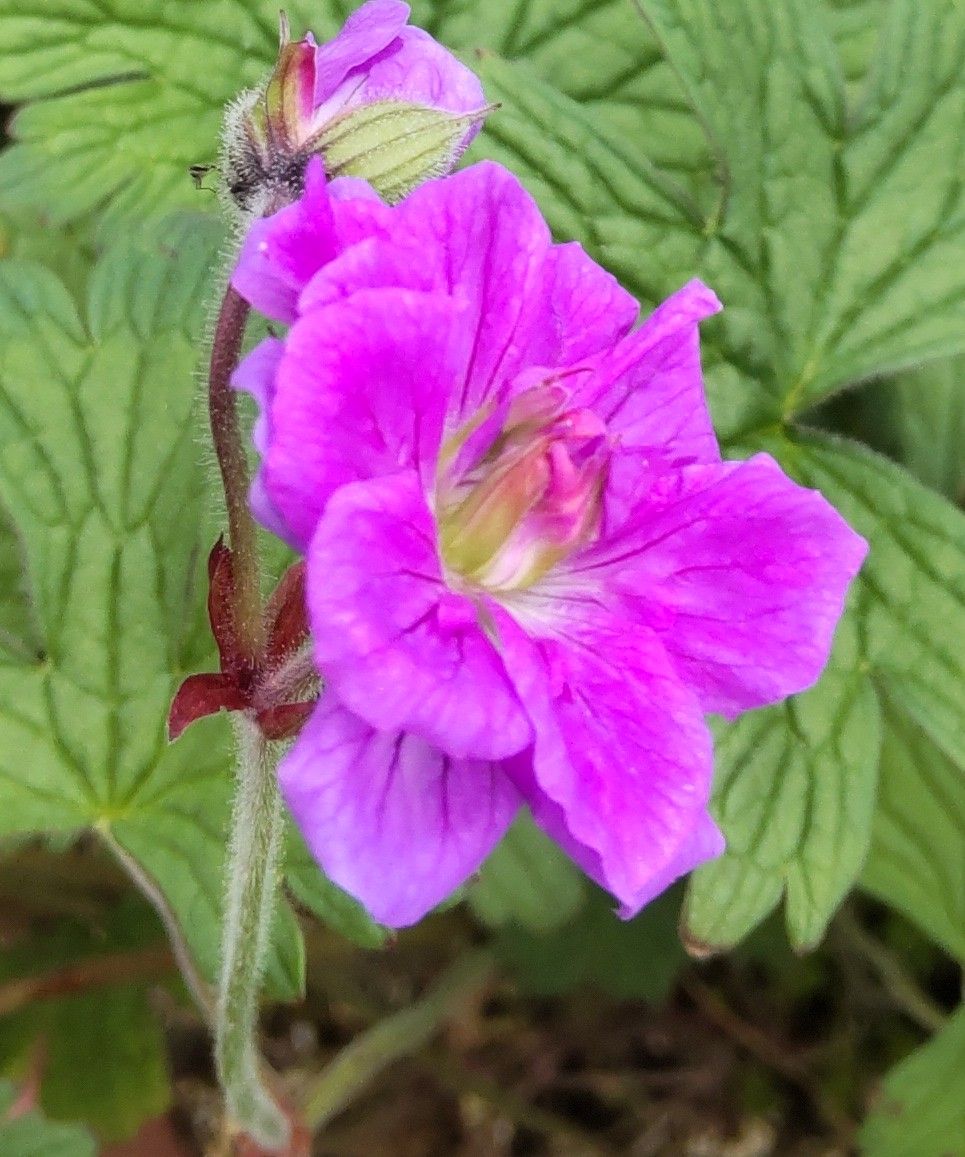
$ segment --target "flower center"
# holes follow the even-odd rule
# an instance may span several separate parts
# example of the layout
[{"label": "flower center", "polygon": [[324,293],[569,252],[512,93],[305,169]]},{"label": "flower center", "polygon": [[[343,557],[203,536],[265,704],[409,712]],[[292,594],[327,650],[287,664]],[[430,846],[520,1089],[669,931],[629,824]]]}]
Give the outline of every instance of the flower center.
[{"label": "flower center", "polygon": [[562,559],[594,538],[598,531],[609,452],[605,425],[589,410],[567,408],[568,392],[557,384],[544,383],[524,390],[506,408],[482,414],[454,434],[442,449],[439,484],[439,534],[442,557],[450,572],[492,591],[519,590],[534,584]]}]

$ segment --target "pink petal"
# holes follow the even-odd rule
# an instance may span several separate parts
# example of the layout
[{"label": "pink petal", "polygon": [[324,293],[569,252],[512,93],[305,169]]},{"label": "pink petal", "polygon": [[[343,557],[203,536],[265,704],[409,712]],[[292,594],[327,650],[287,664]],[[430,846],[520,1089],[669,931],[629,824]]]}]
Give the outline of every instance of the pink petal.
[{"label": "pink petal", "polygon": [[333,495],[319,523],[308,554],[308,602],[318,668],[343,704],[378,729],[413,731],[455,758],[497,759],[515,753],[531,741],[532,729],[506,676],[500,657],[481,626],[474,603],[446,587],[437,553],[435,526],[415,471],[345,486]]},{"label": "pink petal", "polygon": [[673,476],[655,477],[622,531],[571,563],[575,578],[632,596],[635,615],[656,629],[682,678],[698,692],[704,710],[733,715],[804,690],[815,682],[826,663],[849,583],[864,559],[868,546],[819,493],[795,485],[769,456],[759,455],[746,462],[690,467]]},{"label": "pink petal", "polygon": [[269,217],[256,220],[250,226],[231,280],[232,286],[258,311],[275,320],[288,324],[296,320],[299,295],[316,273],[347,248],[370,237],[385,235],[391,210],[377,199],[371,189],[362,182],[343,178],[327,184],[322,160],[317,156],[311,158],[306,168],[304,193],[300,199]]},{"label": "pink petal", "polygon": [[447,293],[447,288],[434,265],[426,262],[422,248],[405,237],[396,242],[373,237],[353,245],[318,271],[299,296],[298,309],[300,315],[347,298],[361,289],[372,288],[402,288],[425,292]]},{"label": "pink petal", "polygon": [[270,417],[271,437],[260,474],[267,497],[288,528],[287,540],[304,550],[332,492],[348,481],[394,472],[409,466],[432,473],[449,391],[465,363],[465,327],[457,323],[460,306],[450,298],[392,289],[362,291],[345,301],[311,312],[292,327],[275,381],[275,393]]},{"label": "pink petal", "polygon": [[409,6],[396,0],[370,0],[349,16],[339,34],[332,40],[317,47],[315,58],[315,105],[319,106],[331,96],[353,69],[363,66],[392,44],[404,27],[409,15]]},{"label": "pink petal", "polygon": [[[557,619],[555,636],[530,637],[503,616],[499,623],[505,665],[533,722],[536,737],[530,764],[522,755],[507,764],[538,822],[586,871],[620,899],[624,915],[631,915],[698,860],[720,851],[720,842],[696,836],[709,830],[706,809],[712,777],[712,746],[697,699],[678,678],[660,642],[645,628],[635,628],[595,606],[572,607],[569,620]],[[548,632],[550,622],[528,621],[523,612],[524,629]]]},{"label": "pink petal", "polygon": [[329,877],[361,902],[378,922],[395,927],[413,924],[475,872],[509,826],[520,804],[518,792],[496,764],[472,760],[453,760],[414,735],[375,731],[338,704],[334,696],[325,696],[278,770],[282,794],[316,859]]},{"label": "pink petal", "polygon": [[544,266],[550,246],[549,232],[535,203],[513,175],[497,165],[482,162],[442,180],[429,182],[416,190],[397,207],[394,235],[404,237],[423,251],[425,263],[435,263],[446,288],[467,305],[463,323],[472,344],[468,368],[453,390],[448,425],[451,429],[476,416],[481,408],[506,396],[512,376],[531,362],[534,350],[544,353],[546,337]]},{"label": "pink petal", "polygon": [[698,322],[722,308],[714,294],[699,281],[692,281],[658,307],[639,329],[599,359],[594,376],[577,380],[576,404],[590,408],[607,422],[611,434],[618,435],[623,445],[648,449],[655,458],[668,463],[716,462],[721,459],[707,408],[700,364]]},{"label": "pink petal", "polygon": [[232,376],[231,384],[234,389],[249,392],[257,404],[259,413],[254,427],[252,440],[257,451],[261,454],[265,453],[270,442],[270,411],[274,396],[275,380],[285,349],[284,343],[278,338],[270,337],[261,341],[239,364]]},{"label": "pink petal", "polygon": [[578,243],[553,246],[548,255],[544,275],[549,293],[547,327],[554,330],[552,345],[540,360],[555,366],[567,366],[610,349],[629,332],[639,313],[639,305],[614,277],[591,259]]},{"label": "pink petal", "polygon": [[298,295],[316,271],[335,255],[337,247],[332,206],[321,162],[315,157],[306,170],[304,194],[299,200],[269,217],[253,221],[247,233],[230,282],[236,291],[258,311],[277,321],[289,323],[295,320]]},{"label": "pink petal", "polygon": [[[407,27],[399,32],[397,48],[371,64],[367,70],[364,86],[350,101],[350,105],[373,102],[385,99],[397,100],[457,113],[477,112],[486,105],[485,95],[478,77],[421,28]],[[478,125],[462,144],[464,149],[478,130]]]}]

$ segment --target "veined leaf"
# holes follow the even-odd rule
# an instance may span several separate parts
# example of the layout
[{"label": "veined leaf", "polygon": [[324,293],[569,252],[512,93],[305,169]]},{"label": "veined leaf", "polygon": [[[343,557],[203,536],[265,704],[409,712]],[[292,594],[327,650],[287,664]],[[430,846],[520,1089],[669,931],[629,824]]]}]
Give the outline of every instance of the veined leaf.
[{"label": "veined leaf", "polygon": [[711,808],[727,837],[726,853],[693,873],[682,919],[684,934],[692,950],[700,952],[732,947],[768,915],[784,894],[788,932],[796,948],[814,947],[860,869],[870,844],[880,741],[879,709],[874,691],[859,663],[854,624],[846,621],[839,630],[831,663],[816,688],[777,706],[749,714],[720,731],[716,745],[715,790]]},{"label": "veined leaf", "polygon": [[871,851],[861,876],[862,885],[881,899],[897,908],[961,961],[965,961],[965,857],[962,853],[965,828],[965,773],[932,742],[914,722],[886,699],[884,739],[882,751],[880,793],[874,820]]},{"label": "veined leaf", "polygon": [[[908,719],[932,737],[919,746],[924,763],[905,767],[897,782],[908,787],[920,778],[921,805],[943,810],[948,855],[957,856],[965,836],[965,816],[948,802],[960,793],[957,786],[928,806],[929,784],[960,780],[965,761],[965,671],[958,641],[965,636],[965,516],[899,467],[856,445],[814,434],[771,440],[765,444],[799,480],[820,490],[870,542],[870,551],[841,624],[831,666],[815,689],[781,706],[750,714],[722,731],[718,741],[715,807],[730,845],[725,857],[695,872],[685,910],[685,925],[692,940],[713,948],[733,945],[777,904],[786,880],[788,927],[793,940],[802,947],[814,942],[842,896],[842,886],[859,872],[869,847],[877,756],[877,727],[873,688],[877,683]],[[882,812],[874,827],[877,852],[869,870],[877,892],[906,910],[925,882],[900,879],[909,862],[940,876],[952,891],[931,903],[930,910],[952,905],[945,915],[928,917],[928,931],[950,944],[946,920],[954,918],[960,881],[954,868],[946,879],[944,852],[933,850],[937,830],[900,816],[908,803],[902,787],[895,788],[895,736],[890,733],[885,753]],[[830,747],[799,721],[802,707],[831,741]],[[942,753],[956,768],[941,775]],[[801,860],[800,849],[809,845],[813,853]],[[835,832],[841,856],[832,852]]]},{"label": "veined leaf", "polygon": [[[167,708],[178,681],[212,646],[197,629],[202,620],[201,565],[205,519],[195,443],[194,388],[195,344],[219,233],[190,222],[169,228],[162,244],[122,247],[100,262],[91,280],[84,318],[58,280],[38,265],[0,262],[0,501],[16,520],[41,647],[37,654],[0,661],[0,834],[99,830],[133,855],[170,901],[200,967],[210,978],[216,970],[225,828],[231,789],[231,763],[223,723],[201,723],[178,744],[169,747],[164,731]],[[293,998],[301,991],[303,962],[298,928],[290,911],[282,908],[268,977],[275,994]]]},{"label": "veined leaf", "polygon": [[479,66],[491,98],[502,102],[480,145],[527,179],[559,235],[578,239],[649,305],[697,274],[713,286],[726,305],[724,314],[703,327],[714,422],[726,442],[756,428],[780,425],[849,382],[954,353],[965,345],[960,317],[965,299],[965,204],[961,176],[965,89],[959,82],[965,62],[965,12],[951,0],[877,6],[881,24],[869,75],[859,96],[848,87],[823,6],[803,0],[744,0],[723,6],[708,0],[640,0],[641,7],[692,102],[716,160],[716,186],[686,185],[649,155],[646,137],[618,136],[604,119],[581,108],[522,65],[485,57]]},{"label": "veined leaf", "polygon": [[965,515],[940,496],[919,484],[903,469],[858,446],[818,436],[800,436],[780,450],[787,468],[806,484],[817,487],[869,541],[871,550],[857,582],[854,616],[865,664],[897,703],[957,765],[965,768],[965,655],[960,643],[965,636]]}]

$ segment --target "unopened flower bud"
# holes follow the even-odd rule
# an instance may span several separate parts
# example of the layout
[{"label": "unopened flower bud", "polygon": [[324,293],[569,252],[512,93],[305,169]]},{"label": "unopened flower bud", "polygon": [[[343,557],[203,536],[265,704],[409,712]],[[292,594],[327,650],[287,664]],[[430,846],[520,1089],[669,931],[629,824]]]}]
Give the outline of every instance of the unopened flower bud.
[{"label": "unopened flower bud", "polygon": [[475,135],[489,110],[477,77],[424,31],[407,25],[408,6],[395,0],[369,0],[350,17],[336,39],[318,46],[311,34],[292,43],[286,18],[282,16],[279,55],[274,70],[262,87],[244,92],[228,107],[224,123],[221,167],[224,191],[230,203],[247,213],[265,216],[300,196],[307,162],[314,154],[323,157],[327,177],[349,176],[364,179],[388,202],[399,200],[423,181],[448,173]]}]

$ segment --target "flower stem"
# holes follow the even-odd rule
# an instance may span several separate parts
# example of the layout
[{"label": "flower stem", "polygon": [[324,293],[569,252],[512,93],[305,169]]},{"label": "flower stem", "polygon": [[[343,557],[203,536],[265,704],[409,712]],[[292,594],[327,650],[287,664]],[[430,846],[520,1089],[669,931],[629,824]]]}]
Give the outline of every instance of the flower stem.
[{"label": "flower stem", "polygon": [[230,384],[231,376],[238,362],[250,306],[229,284],[226,290],[217,319],[210,356],[208,401],[210,424],[225,494],[230,544],[233,556],[235,585],[234,623],[239,645],[254,666],[263,651],[264,639],[256,529],[248,504],[249,472],[240,427],[235,394]]},{"label": "flower stem", "polygon": [[283,1149],[288,1143],[290,1128],[287,1119],[260,1078],[260,1058],[255,1043],[260,985],[278,893],[278,862],[283,830],[280,801],[268,746],[253,718],[238,714],[236,725],[238,748],[238,781],[228,855],[226,911],[222,935],[222,956],[216,1014],[215,1049],[218,1074],[232,1118],[242,1130],[267,1149]]}]

